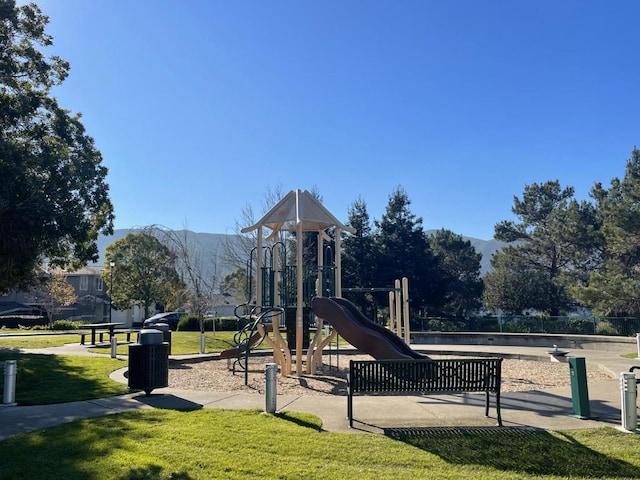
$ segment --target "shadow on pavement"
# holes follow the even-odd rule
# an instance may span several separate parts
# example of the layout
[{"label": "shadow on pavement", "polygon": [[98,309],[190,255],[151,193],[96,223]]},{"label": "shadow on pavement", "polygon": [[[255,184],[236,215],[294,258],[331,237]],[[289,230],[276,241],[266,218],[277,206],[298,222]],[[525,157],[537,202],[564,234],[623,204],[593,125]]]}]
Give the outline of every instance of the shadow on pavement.
[{"label": "shadow on pavement", "polygon": [[160,409],[181,410],[195,410],[202,409],[204,405],[170,394],[156,394],[146,395],[142,393],[138,396],[132,398],[151,407]]}]

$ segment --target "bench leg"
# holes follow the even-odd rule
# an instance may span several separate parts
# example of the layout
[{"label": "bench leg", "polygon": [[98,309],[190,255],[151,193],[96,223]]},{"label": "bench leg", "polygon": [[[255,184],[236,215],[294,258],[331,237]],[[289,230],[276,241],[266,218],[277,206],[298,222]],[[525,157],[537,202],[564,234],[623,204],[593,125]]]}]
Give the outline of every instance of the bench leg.
[{"label": "bench leg", "polygon": [[81,345],[85,345],[85,340],[86,334],[82,333],[81,335],[80,333],[80,343]]},{"label": "bench leg", "polygon": [[[502,421],[501,415],[500,400],[500,392],[496,392],[496,398],[497,426],[503,426]],[[485,417],[489,417],[490,397],[489,392],[485,392]]]},{"label": "bench leg", "polygon": [[353,428],[353,397],[351,392],[349,390],[348,394],[347,411],[347,416],[350,428]]},{"label": "bench leg", "polygon": [[489,417],[490,398],[490,395],[488,391],[485,391],[485,417]]}]

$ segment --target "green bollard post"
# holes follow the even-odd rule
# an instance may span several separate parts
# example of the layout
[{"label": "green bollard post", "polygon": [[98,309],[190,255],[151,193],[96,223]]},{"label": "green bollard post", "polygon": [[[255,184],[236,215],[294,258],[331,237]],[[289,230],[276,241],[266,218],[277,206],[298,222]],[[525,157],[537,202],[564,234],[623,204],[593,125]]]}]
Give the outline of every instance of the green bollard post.
[{"label": "green bollard post", "polygon": [[568,357],[570,373],[571,386],[573,410],[573,416],[580,419],[590,419],[590,410],[588,392],[585,357]]}]

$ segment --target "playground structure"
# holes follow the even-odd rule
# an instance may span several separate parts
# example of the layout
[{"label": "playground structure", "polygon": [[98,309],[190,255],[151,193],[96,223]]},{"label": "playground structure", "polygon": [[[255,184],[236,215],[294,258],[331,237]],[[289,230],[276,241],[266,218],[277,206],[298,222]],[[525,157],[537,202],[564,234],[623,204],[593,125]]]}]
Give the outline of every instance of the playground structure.
[{"label": "playground structure", "polygon": [[[284,375],[303,374],[303,357],[305,328],[309,329],[309,316],[311,312],[311,297],[341,291],[341,231],[355,233],[354,229],[343,224],[307,191],[293,190],[286,195],[254,225],[242,229],[242,233],[256,232],[257,245],[255,249],[256,271],[255,305],[261,310],[274,307],[284,310],[273,317],[270,333],[263,322],[257,322],[256,329],[274,350],[274,359]],[[318,325],[315,335],[306,349],[306,373],[313,374],[322,357],[322,349],[332,340],[332,336],[322,339],[322,325]],[[304,264],[303,252],[305,233],[317,233],[317,258],[314,266]],[[283,236],[286,232],[295,235],[295,266],[287,265],[288,257]],[[287,334],[289,342],[285,342],[279,330],[282,321],[289,326]],[[330,248],[330,238],[326,232],[330,227],[335,229],[334,241],[336,247]],[[272,231],[265,237],[265,229]],[[291,345],[291,337],[296,339]]]},{"label": "playground structure", "polygon": [[[250,297],[256,301],[244,317],[248,324],[238,333],[236,348],[221,353],[222,358],[237,358],[232,366],[247,369],[250,349],[265,341],[273,350],[274,362],[278,364],[283,375],[314,374],[322,362],[323,350],[340,332],[332,322],[312,310],[312,298],[317,297],[341,297],[343,291],[385,291],[389,293],[390,328],[397,333],[399,343],[403,335],[408,345],[410,337],[408,314],[408,279],[396,280],[394,287],[373,289],[342,289],[341,278],[341,231],[355,233],[354,229],[342,224],[307,191],[294,190],[288,193],[254,225],[242,229],[242,233],[256,232],[257,245],[252,250],[248,265],[248,277],[251,285],[255,276],[255,289],[250,288]],[[316,233],[316,258],[311,260],[303,255],[303,249],[309,246],[310,233]],[[295,235],[295,258],[287,252],[286,233]],[[316,318],[314,338],[309,341],[311,318],[314,313]],[[334,328],[323,338],[323,320],[327,320]],[[368,346],[362,342],[358,348],[367,353]],[[326,233],[329,228],[336,229],[332,238]],[[279,330],[286,328],[286,341]],[[367,329],[360,323],[361,333],[366,334]],[[271,229],[270,233],[265,236],[265,229]],[[287,264],[294,259],[293,265]]]}]

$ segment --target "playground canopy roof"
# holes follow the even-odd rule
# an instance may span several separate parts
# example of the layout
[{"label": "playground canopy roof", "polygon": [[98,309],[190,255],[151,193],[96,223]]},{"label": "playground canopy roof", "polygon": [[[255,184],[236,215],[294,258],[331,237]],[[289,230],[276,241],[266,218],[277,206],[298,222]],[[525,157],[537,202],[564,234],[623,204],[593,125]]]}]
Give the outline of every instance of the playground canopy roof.
[{"label": "playground canopy roof", "polygon": [[323,231],[328,228],[336,227],[354,234],[356,230],[343,224],[335,217],[315,198],[307,190],[292,190],[286,195],[254,225],[242,229],[241,233],[247,233],[257,229],[262,226],[269,228],[275,232],[280,231],[296,231],[297,227],[301,225],[302,231]]}]

